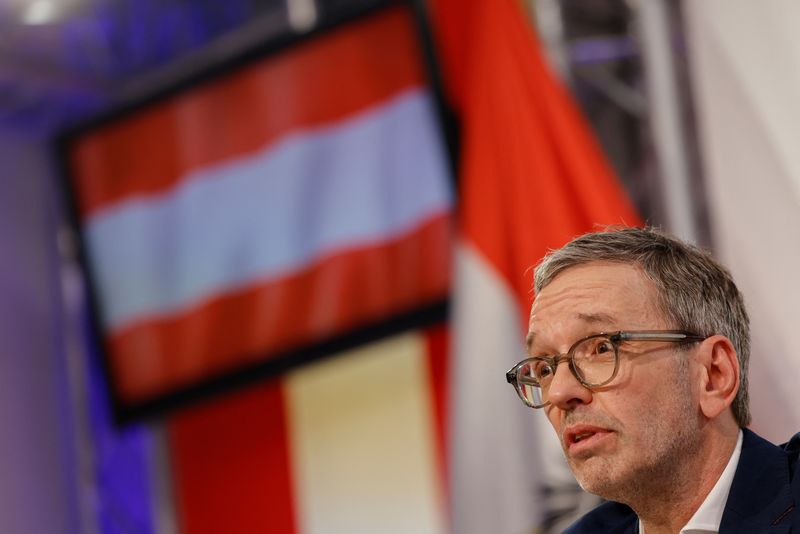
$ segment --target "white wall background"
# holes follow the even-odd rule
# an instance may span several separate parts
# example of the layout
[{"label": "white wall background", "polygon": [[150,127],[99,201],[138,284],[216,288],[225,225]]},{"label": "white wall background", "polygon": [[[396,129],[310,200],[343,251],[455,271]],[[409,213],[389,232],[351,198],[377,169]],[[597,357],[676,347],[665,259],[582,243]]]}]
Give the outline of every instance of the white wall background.
[{"label": "white wall background", "polygon": [[800,3],[790,0],[755,2],[744,0],[697,0],[684,2],[691,65],[713,235],[717,254],[730,269],[744,294],[752,320],[753,344],[750,370],[753,428],[774,442],[782,443],[800,428],[800,36],[798,29]]}]

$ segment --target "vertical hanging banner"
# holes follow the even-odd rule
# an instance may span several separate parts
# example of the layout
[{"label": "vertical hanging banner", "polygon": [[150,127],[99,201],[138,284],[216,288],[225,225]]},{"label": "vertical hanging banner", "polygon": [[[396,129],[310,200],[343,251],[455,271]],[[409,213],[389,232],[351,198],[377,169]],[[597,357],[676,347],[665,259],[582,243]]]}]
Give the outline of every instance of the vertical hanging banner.
[{"label": "vertical hanging banner", "polygon": [[424,55],[412,9],[403,2],[396,2],[308,35],[287,46],[270,46],[194,83],[188,83],[64,135],[61,147],[95,302],[100,336],[118,412],[124,418],[155,410],[163,403],[215,389],[224,380],[254,373],[275,374],[318,356],[442,317],[449,290],[452,195],[448,161],[434,91],[426,73]]},{"label": "vertical hanging banner", "polygon": [[442,363],[446,356],[446,331],[443,325],[410,331],[340,353],[335,357],[292,369],[279,380],[260,384],[180,411],[169,418],[168,428],[178,523],[183,534],[267,532],[271,534],[328,534],[416,533],[443,534],[448,532],[441,452],[440,395],[436,390],[442,383]]},{"label": "vertical hanging banner", "polygon": [[536,38],[517,0],[434,0],[433,13],[446,76],[448,96],[456,108],[462,124],[460,175],[460,224],[454,304],[451,413],[450,480],[453,531],[462,534],[534,532],[553,529],[560,513],[570,512],[579,490],[572,477],[563,511],[549,505],[545,498],[560,490],[546,471],[563,459],[551,429],[542,424],[542,415],[522,405],[504,380],[504,371],[524,357],[523,340],[532,299],[532,268],[548,250],[600,225],[641,223],[568,94],[549,70]]}]

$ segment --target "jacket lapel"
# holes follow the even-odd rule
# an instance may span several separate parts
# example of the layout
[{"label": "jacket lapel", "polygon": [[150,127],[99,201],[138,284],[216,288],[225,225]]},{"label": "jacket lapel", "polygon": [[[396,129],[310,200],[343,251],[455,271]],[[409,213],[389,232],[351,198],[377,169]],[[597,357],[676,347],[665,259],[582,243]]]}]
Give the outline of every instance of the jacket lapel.
[{"label": "jacket lapel", "polygon": [[737,533],[748,534],[754,532],[786,533],[790,531],[795,504],[791,489],[788,457],[784,451],[744,428],[741,454],[720,526],[720,533]]}]

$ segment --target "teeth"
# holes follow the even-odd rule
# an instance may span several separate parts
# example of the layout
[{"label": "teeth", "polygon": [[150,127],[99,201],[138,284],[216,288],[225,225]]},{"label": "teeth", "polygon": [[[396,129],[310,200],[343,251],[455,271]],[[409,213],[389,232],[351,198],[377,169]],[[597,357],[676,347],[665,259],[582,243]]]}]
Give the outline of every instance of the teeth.
[{"label": "teeth", "polygon": [[586,432],[576,435],[574,439],[576,443],[584,439],[589,437],[595,433],[591,432]]}]

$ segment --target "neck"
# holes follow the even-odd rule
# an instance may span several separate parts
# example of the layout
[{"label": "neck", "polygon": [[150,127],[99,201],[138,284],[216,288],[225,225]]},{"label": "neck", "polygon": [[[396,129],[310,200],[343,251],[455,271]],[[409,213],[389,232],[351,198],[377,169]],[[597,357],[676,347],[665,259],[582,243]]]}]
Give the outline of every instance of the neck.
[{"label": "neck", "polygon": [[688,451],[684,461],[669,473],[662,473],[652,477],[646,487],[637,492],[637,501],[627,503],[637,514],[644,526],[645,534],[673,534],[679,532],[702,504],[721,476],[735,448],[739,430],[737,425],[735,428],[711,428],[696,451]]}]

